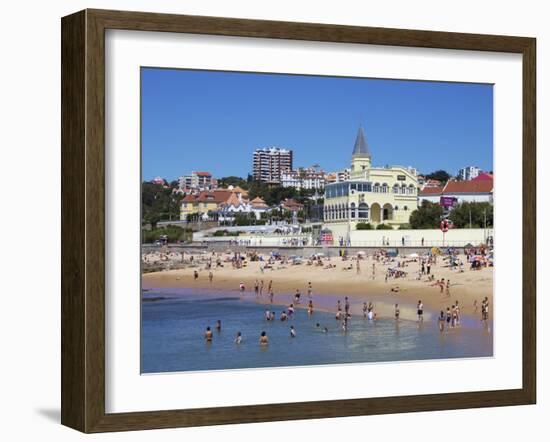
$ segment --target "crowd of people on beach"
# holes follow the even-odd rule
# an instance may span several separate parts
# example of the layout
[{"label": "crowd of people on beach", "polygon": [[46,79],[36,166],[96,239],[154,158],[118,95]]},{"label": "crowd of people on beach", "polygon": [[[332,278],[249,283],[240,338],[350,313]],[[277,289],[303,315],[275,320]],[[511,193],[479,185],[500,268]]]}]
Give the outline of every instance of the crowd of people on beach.
[{"label": "crowd of people on beach", "polygon": [[[410,285],[397,285],[400,280],[415,280],[426,284],[427,288],[438,288],[442,299],[454,299],[451,280],[446,272],[445,278],[434,275],[444,267],[457,274],[456,279],[460,280],[459,273],[465,273],[465,264],[469,264],[471,271],[478,271],[492,265],[492,250],[485,247],[471,247],[462,252],[457,249],[433,250],[423,255],[411,254],[407,256],[399,255],[390,249],[378,249],[369,254],[360,252],[351,257],[344,248],[337,256],[326,256],[322,253],[315,254],[303,261],[306,265],[332,269],[353,270],[358,276],[366,273],[366,278],[374,280],[382,275],[385,282],[390,284],[387,290],[390,295],[411,290]],[[142,258],[146,263],[163,262],[177,262],[192,267],[191,273],[195,281],[202,279],[205,273],[211,286],[213,282],[216,269],[228,266],[236,270],[247,267],[252,262],[258,262],[261,275],[251,282],[244,280],[239,283],[238,290],[244,295],[253,292],[259,302],[273,304],[282,302],[283,296],[275,295],[273,280],[265,273],[269,270],[282,269],[300,262],[301,257],[288,256],[274,252],[263,254],[251,250],[244,252],[236,250],[222,252],[170,252],[164,253],[157,251],[144,254]],[[292,320],[296,308],[305,308],[309,317],[314,316],[313,284],[309,281],[305,287],[289,294],[292,301],[276,316],[281,323]],[[461,302],[449,303],[435,315],[437,325],[441,332],[461,327]],[[335,319],[339,321],[338,328],[345,332],[349,330],[351,318],[350,300],[346,297],[343,302],[337,301]],[[474,301],[473,308],[474,314],[478,315],[486,326],[489,322],[489,301],[487,297],[480,301]],[[375,322],[378,318],[372,302],[364,302],[362,310],[365,319]],[[393,304],[393,316],[398,322],[403,317],[410,319],[413,314],[403,315],[399,303]],[[416,304],[416,320],[420,323],[424,323],[424,305],[420,299]],[[266,310],[264,320],[269,321],[276,321],[275,311],[271,308]],[[212,342],[212,329],[205,331],[205,341]],[[269,342],[266,331],[259,338],[264,346]],[[235,337],[235,343],[242,343],[243,337],[240,331]],[[293,337],[297,337],[297,331],[294,326],[288,333]],[[318,323],[320,330],[328,332],[329,328]],[[302,291],[308,295],[304,302]],[[221,322],[214,327],[221,330]],[[387,311],[383,311],[384,316],[389,315]]]}]

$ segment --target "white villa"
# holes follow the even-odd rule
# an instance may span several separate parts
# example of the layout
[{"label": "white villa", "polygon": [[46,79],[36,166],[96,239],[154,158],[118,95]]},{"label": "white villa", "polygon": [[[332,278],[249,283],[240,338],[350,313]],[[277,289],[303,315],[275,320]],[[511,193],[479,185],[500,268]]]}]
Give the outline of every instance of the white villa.
[{"label": "white villa", "polygon": [[371,154],[365,138],[363,128],[360,126],[352,154],[351,168],[348,181],[327,184],[325,188],[324,213],[324,221],[327,228],[341,230],[345,225],[347,231],[355,230],[355,226],[359,222],[371,223],[375,227],[382,223],[387,224],[394,228],[409,222],[410,215],[417,207],[418,181],[416,169],[402,166],[380,167],[373,167],[371,161]]}]

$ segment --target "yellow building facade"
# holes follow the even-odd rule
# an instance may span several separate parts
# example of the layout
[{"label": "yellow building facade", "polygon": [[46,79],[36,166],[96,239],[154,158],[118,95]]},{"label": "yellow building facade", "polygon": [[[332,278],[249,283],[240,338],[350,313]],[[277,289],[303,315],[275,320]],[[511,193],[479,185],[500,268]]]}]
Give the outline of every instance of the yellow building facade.
[{"label": "yellow building facade", "polygon": [[375,227],[382,223],[397,228],[409,222],[410,215],[417,207],[418,179],[415,169],[400,166],[382,167],[372,167],[371,156],[362,127],[359,130],[352,154],[351,168],[349,180],[330,184],[325,187],[324,204],[324,221],[329,229],[331,225],[344,223],[348,224],[350,230],[354,230],[359,222],[370,223]]}]

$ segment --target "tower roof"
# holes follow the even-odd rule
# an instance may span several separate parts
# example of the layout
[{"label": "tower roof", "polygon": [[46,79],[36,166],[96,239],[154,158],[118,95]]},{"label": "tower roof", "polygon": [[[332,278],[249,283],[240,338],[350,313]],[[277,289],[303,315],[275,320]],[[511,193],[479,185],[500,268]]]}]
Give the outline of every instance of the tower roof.
[{"label": "tower roof", "polygon": [[367,144],[362,126],[360,126],[358,132],[355,143],[352,155],[355,156],[362,156],[371,157],[371,155]]}]

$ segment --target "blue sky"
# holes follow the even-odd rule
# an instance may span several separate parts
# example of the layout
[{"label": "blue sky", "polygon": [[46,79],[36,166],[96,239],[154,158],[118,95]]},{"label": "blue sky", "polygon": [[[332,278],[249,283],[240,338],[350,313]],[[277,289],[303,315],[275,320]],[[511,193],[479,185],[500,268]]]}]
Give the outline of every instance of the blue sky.
[{"label": "blue sky", "polygon": [[159,176],[171,180],[195,170],[210,171],[216,177],[235,175],[245,178],[252,168],[252,152],[259,147],[277,146],[292,149],[294,153],[294,166],[307,166],[317,163],[327,172],[348,167],[358,127],[363,125],[374,165],[397,165],[412,166],[425,173],[443,168],[454,175],[462,166],[475,165],[485,170],[493,170],[493,89],[491,85],[354,78],[239,73],[148,68],[142,68],[142,172],[144,181]]}]

